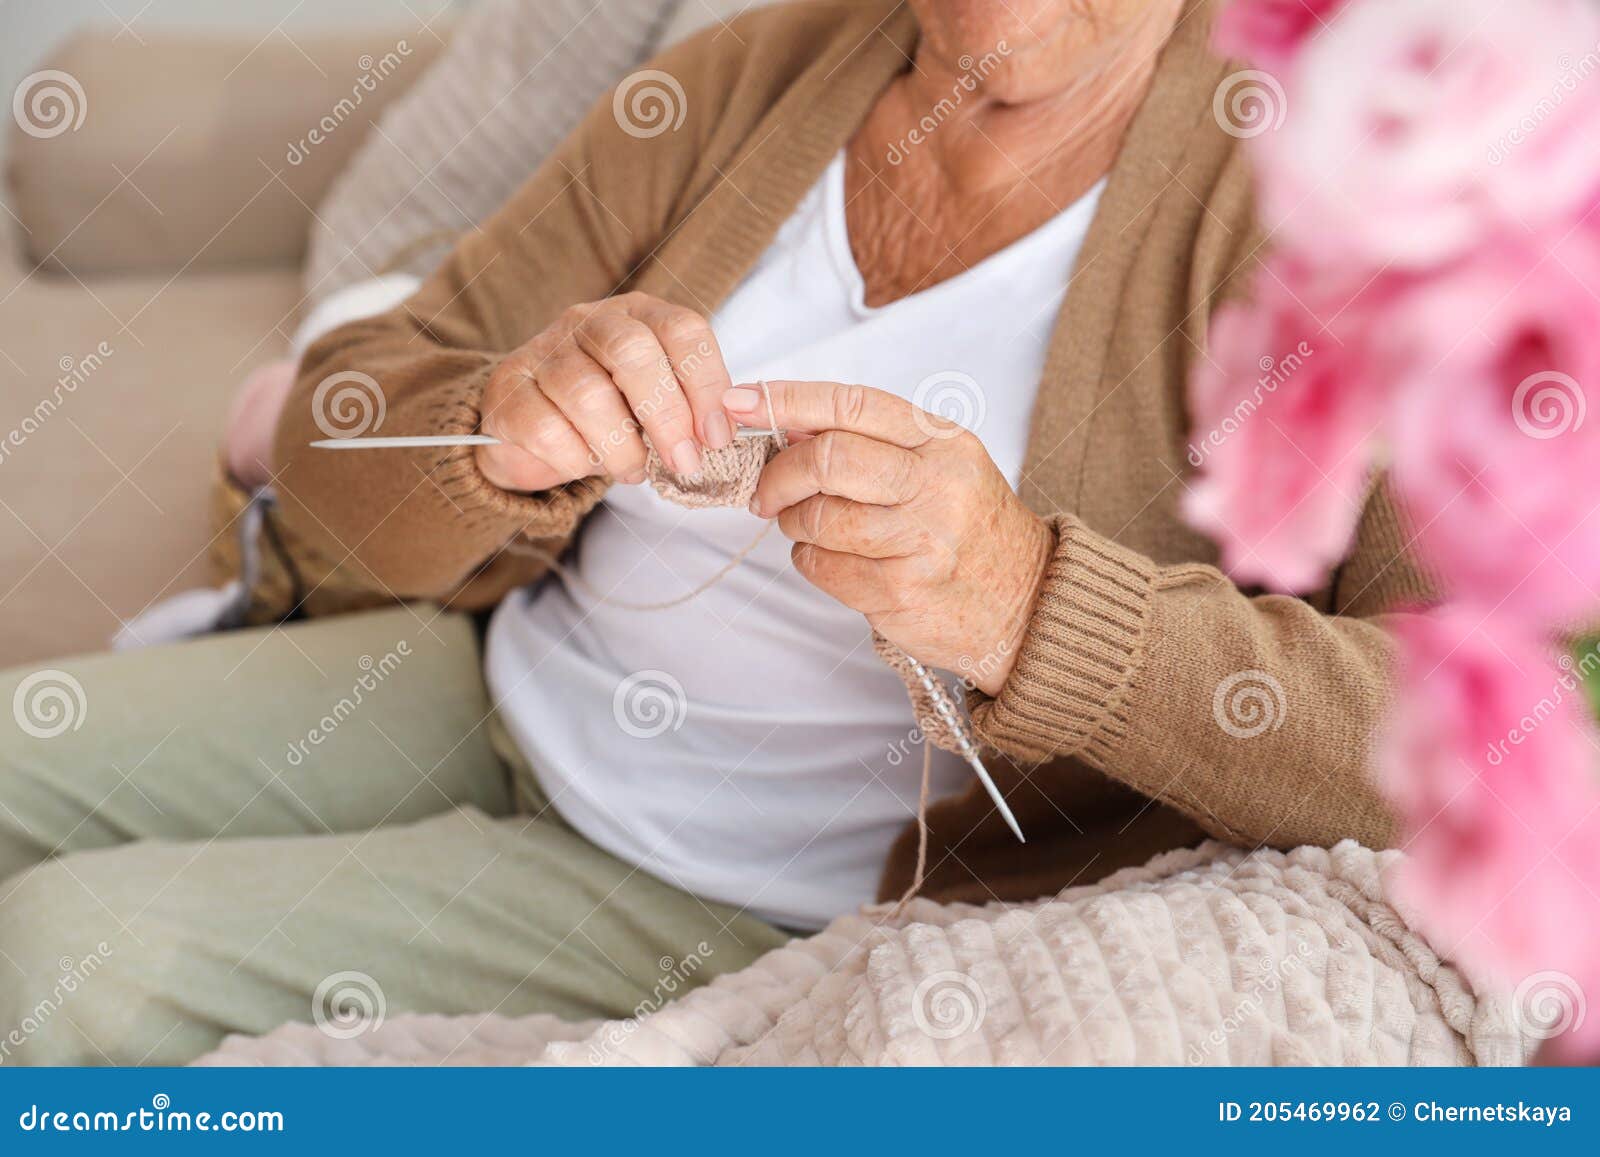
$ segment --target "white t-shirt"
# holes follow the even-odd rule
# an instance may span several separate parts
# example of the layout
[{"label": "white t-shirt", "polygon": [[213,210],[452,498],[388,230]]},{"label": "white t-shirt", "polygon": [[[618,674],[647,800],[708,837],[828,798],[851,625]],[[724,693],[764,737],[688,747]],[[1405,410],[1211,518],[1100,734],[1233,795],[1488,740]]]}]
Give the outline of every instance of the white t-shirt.
[{"label": "white t-shirt", "polygon": [[[774,529],[742,564],[691,602],[654,614],[609,606],[553,580],[513,593],[494,615],[487,646],[487,680],[505,721],[558,812],[596,845],[688,891],[743,908],[788,928],[815,928],[873,898],[889,846],[915,812],[922,763],[913,714],[901,681],[875,657],[866,620],[808,584],[790,565],[790,543]],[[1053,326],[1100,192],[1099,187],[1025,238],[952,279],[882,308],[868,308],[846,232],[843,157],[834,162],[711,322],[735,382],[775,378],[863,383],[894,392],[973,429],[1013,486],[1019,479],[1033,405]],[[744,510],[689,510],[667,502],[643,485],[613,487],[584,528],[571,562],[588,588],[624,602],[652,603],[685,593],[716,572],[761,531],[762,522]],[[961,790],[971,774],[959,758],[935,751],[934,798]]]}]

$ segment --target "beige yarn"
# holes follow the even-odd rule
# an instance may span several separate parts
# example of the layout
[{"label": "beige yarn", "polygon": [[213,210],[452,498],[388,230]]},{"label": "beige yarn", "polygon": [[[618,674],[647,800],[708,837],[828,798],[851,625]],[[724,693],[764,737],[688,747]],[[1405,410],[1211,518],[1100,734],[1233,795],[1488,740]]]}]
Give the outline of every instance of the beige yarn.
[{"label": "beige yarn", "polygon": [[787,445],[781,433],[737,440],[721,450],[707,450],[702,454],[703,464],[700,474],[689,476],[676,474],[666,464],[653,445],[648,448],[647,476],[653,488],[666,500],[691,509],[722,507],[747,507],[754,496],[763,467]]},{"label": "beige yarn", "polygon": [[[669,468],[653,445],[648,446],[647,477],[654,489],[666,500],[691,509],[747,507],[754,496],[763,467],[789,444],[778,424],[767,383],[759,381],[772,434],[737,440],[719,450],[705,450],[701,472],[692,476],[680,475]],[[926,739],[950,753],[963,754],[976,748],[960,717],[960,712],[941,682],[903,650],[877,632],[872,633],[875,652],[905,683],[919,728]],[[735,556],[731,563],[672,606],[696,596],[713,586],[750,552],[770,528],[770,522],[757,539]]]},{"label": "beige yarn", "polygon": [[[754,497],[763,467],[789,444],[778,425],[767,383],[760,382],[772,434],[736,440],[722,449],[702,451],[702,470],[693,476],[675,473],[648,440],[647,479],[664,499],[690,509],[747,507]],[[874,653],[903,680],[925,748],[917,818],[919,840],[916,866],[910,887],[892,911],[896,913],[919,892],[924,881],[928,840],[927,812],[931,782],[932,746],[974,759],[977,745],[955,701],[939,678],[886,637],[873,632]],[[752,541],[732,557],[724,567],[682,596],[659,603],[639,604],[623,602],[595,591],[581,578],[548,553],[528,544],[516,544],[515,550],[542,558],[563,581],[605,605],[644,612],[662,611],[685,604],[716,585],[754,550],[772,527],[769,521]]]}]

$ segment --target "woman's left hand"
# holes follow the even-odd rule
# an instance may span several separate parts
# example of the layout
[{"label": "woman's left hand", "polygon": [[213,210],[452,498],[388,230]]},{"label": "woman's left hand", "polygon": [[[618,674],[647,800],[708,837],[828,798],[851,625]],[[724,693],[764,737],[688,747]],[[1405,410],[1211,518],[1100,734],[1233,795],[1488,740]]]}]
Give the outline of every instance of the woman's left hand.
[{"label": "woman's left hand", "polygon": [[[777,518],[780,530],[794,542],[793,564],[812,584],[865,615],[872,627],[924,663],[955,671],[986,693],[997,694],[1013,667],[1053,546],[1048,525],[1024,506],[975,435],[886,391],[828,382],[768,382],[776,424],[790,433],[791,445],[766,465],[750,509],[760,517]],[[767,409],[760,390],[743,387],[728,391],[723,402],[730,415],[745,425],[766,425]]]}]

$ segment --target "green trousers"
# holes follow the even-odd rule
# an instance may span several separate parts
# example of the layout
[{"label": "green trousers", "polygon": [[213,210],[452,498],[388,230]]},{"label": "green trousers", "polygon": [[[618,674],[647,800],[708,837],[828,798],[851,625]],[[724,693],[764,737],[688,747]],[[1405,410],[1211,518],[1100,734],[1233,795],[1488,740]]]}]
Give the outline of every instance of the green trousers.
[{"label": "green trousers", "polygon": [[663,981],[681,988],[742,967],[787,937],[756,918],[687,894],[601,851],[562,822],[497,732],[474,633],[467,618],[409,607],[0,673],[0,773],[0,1064],[172,1064],[194,1059],[230,1032],[261,1033],[290,1020],[318,1023],[339,1036],[403,1012],[625,1017],[659,1000]]}]

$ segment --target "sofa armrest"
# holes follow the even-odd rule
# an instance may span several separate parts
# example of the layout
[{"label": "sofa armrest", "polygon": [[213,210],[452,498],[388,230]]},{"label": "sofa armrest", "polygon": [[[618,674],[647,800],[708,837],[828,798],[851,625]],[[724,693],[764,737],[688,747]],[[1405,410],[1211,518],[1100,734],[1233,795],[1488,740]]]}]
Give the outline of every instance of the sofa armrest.
[{"label": "sofa armrest", "polygon": [[281,35],[146,33],[142,41],[98,31],[80,32],[51,53],[17,95],[24,103],[11,129],[7,167],[11,209],[20,223],[25,258],[77,274],[273,265],[299,262],[313,209],[376,117],[439,53],[442,31],[391,31]]}]

